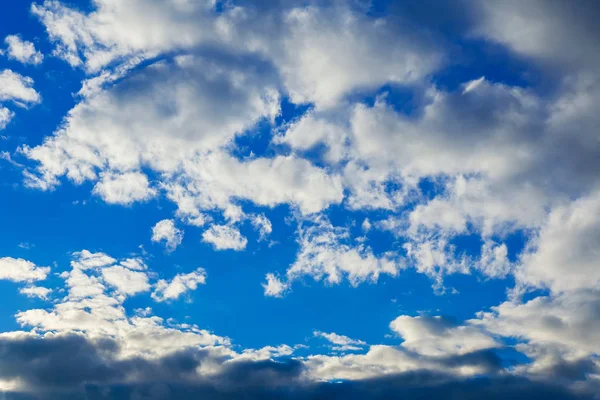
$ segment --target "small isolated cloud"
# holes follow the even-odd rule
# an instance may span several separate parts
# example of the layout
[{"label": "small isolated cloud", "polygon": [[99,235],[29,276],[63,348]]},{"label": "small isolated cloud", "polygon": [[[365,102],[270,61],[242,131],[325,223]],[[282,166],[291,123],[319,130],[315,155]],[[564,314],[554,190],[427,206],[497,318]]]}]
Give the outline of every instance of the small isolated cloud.
[{"label": "small isolated cloud", "polygon": [[41,97],[37,91],[32,87],[34,82],[31,78],[23,76],[8,69],[6,69],[0,72],[0,102],[8,101],[12,101],[19,106],[26,107],[29,105],[38,103],[41,101]]},{"label": "small isolated cloud", "polygon": [[113,204],[129,205],[135,202],[139,202],[148,200],[156,195],[156,190],[150,187],[147,176],[139,172],[126,172],[128,173],[116,174],[110,173],[104,174],[99,182],[94,186],[93,193],[102,198],[106,203]]},{"label": "small isolated cloud", "polygon": [[282,297],[285,292],[289,289],[289,284],[285,283],[278,277],[272,273],[267,273],[266,278],[267,282],[262,284],[264,291],[265,296],[276,297]]},{"label": "small isolated cloud", "polygon": [[216,250],[232,250],[239,251],[245,249],[247,242],[247,238],[243,237],[237,228],[227,225],[212,225],[209,229],[204,232],[202,236],[202,241],[213,245]]},{"label": "small isolated cloud", "polygon": [[265,240],[267,236],[272,233],[272,225],[270,221],[265,215],[261,214],[259,215],[255,215],[252,219],[252,224],[254,228],[258,231],[260,241]]},{"label": "small isolated cloud", "polygon": [[312,336],[322,338],[333,344],[332,349],[336,351],[361,350],[363,346],[366,346],[366,342],[359,340],[353,339],[347,336],[341,335],[334,333],[329,333],[318,331],[314,331]]},{"label": "small isolated cloud", "polygon": [[19,35],[10,35],[5,38],[5,42],[7,46],[7,54],[9,58],[13,59],[25,64],[29,64],[38,65],[42,62],[44,58],[43,54],[36,50],[33,43],[22,39]]},{"label": "small isolated cloud", "polygon": [[199,284],[205,284],[206,280],[206,273],[202,268],[198,268],[196,271],[186,274],[178,274],[170,281],[168,281],[163,279],[159,280],[155,286],[155,290],[152,294],[152,298],[160,302],[170,300],[174,300],[178,298],[183,294],[189,291],[196,290]]},{"label": "small isolated cloud", "polygon": [[4,107],[0,107],[0,130],[4,129],[14,116],[14,113],[10,110]]},{"label": "small isolated cloud", "polygon": [[53,290],[45,287],[33,286],[27,286],[29,287],[21,288],[19,291],[20,293],[25,295],[30,298],[39,298],[43,300],[47,300],[49,295],[52,291]]},{"label": "small isolated cloud", "polygon": [[30,261],[25,260],[21,258],[17,259],[9,257],[0,258],[0,280],[7,280],[15,282],[29,282],[45,280],[50,270],[50,267],[39,267]]},{"label": "small isolated cloud", "polygon": [[174,221],[169,219],[164,220],[160,221],[152,228],[152,236],[151,240],[154,242],[164,242],[165,246],[168,251],[173,251],[181,244],[183,237],[183,231],[175,227]]}]

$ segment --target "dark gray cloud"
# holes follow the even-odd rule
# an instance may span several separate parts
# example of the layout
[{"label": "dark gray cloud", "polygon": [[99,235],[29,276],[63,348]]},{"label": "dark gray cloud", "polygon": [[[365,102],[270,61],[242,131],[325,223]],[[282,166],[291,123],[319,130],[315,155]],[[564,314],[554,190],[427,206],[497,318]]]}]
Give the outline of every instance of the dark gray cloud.
[{"label": "dark gray cloud", "polygon": [[[201,399],[220,400],[237,399],[260,400],[277,399],[303,400],[314,399],[380,399],[399,398],[408,400],[429,398],[446,399],[574,399],[592,399],[591,395],[584,393],[574,394],[561,386],[514,377],[498,377],[462,379],[428,371],[420,371],[370,380],[335,382],[316,382],[303,379],[304,364],[299,360],[273,361],[250,361],[225,363],[220,373],[201,377],[194,372],[204,362],[222,362],[205,351],[194,349],[179,352],[156,360],[137,359],[117,360],[118,346],[110,340],[91,341],[79,335],[66,335],[61,337],[8,339],[0,339],[0,379],[20,378],[27,391],[5,393],[3,398],[12,400],[73,399],[107,400],[128,399]],[[479,352],[445,361],[456,365],[486,362],[496,365],[498,361],[487,352]],[[587,364],[560,367],[562,377],[580,378],[575,370]]]}]

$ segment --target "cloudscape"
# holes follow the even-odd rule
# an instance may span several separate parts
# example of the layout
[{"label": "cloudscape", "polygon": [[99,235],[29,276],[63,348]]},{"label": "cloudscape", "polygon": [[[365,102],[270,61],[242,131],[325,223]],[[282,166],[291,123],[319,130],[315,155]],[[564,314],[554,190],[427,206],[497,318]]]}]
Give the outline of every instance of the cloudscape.
[{"label": "cloudscape", "polygon": [[21,0],[0,3],[0,400],[227,399],[266,400],[355,399],[493,399],[600,399],[600,21],[600,3],[592,0]]}]

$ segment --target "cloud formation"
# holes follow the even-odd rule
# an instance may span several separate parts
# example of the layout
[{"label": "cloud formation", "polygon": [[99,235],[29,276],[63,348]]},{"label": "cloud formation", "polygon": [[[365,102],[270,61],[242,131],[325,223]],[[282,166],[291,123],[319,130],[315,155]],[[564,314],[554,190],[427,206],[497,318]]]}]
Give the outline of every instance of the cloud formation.
[{"label": "cloud formation", "polygon": [[[123,213],[154,212],[138,252],[112,257],[114,247],[99,232],[95,251],[69,249],[69,266],[41,267],[22,258],[0,257],[0,280],[18,283],[22,301],[14,317],[23,331],[0,333],[0,389],[7,398],[313,398],[524,398],[591,399],[600,389],[600,268],[600,151],[598,105],[600,101],[600,7],[594,2],[561,0],[420,2],[321,1],[95,0],[79,10],[66,1],[48,0],[31,4],[30,12],[48,35],[34,45],[21,34],[6,36],[4,55],[22,64],[0,71],[0,129],[9,129],[16,110],[39,104],[60,85],[50,80],[71,73],[80,83],[65,115],[54,116],[53,125],[40,123],[43,137],[11,135],[1,157],[23,174],[24,188],[62,193],[68,184]],[[259,260],[260,265],[247,275],[265,279],[246,282],[262,302],[276,309],[306,301],[294,292],[320,290],[351,296],[371,285],[387,295],[386,284],[413,272],[430,281],[440,304],[459,291],[445,286],[450,275],[469,275],[473,285],[502,284],[507,294],[477,310],[456,320],[433,311],[404,310],[385,320],[389,335],[354,335],[351,330],[307,326],[305,344],[273,343],[255,349],[192,323],[186,307],[205,292],[230,294],[225,287],[212,288],[213,265],[229,257]],[[187,261],[176,271],[155,268],[167,257]],[[168,255],[147,253],[150,242],[163,244]],[[32,73],[57,62],[65,68]],[[184,259],[197,247],[202,260]],[[234,313],[219,302],[212,311]],[[389,309],[372,306],[379,319]],[[35,49],[52,47],[52,58]]]}]

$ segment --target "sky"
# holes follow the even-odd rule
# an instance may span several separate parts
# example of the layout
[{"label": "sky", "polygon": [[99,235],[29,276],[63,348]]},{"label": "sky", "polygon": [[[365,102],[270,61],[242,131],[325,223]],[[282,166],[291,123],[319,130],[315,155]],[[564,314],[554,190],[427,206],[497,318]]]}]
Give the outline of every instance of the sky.
[{"label": "sky", "polygon": [[477,1],[311,0],[23,0],[0,4],[0,399],[295,399],[596,399],[600,390],[600,91],[600,3],[583,0]]}]

